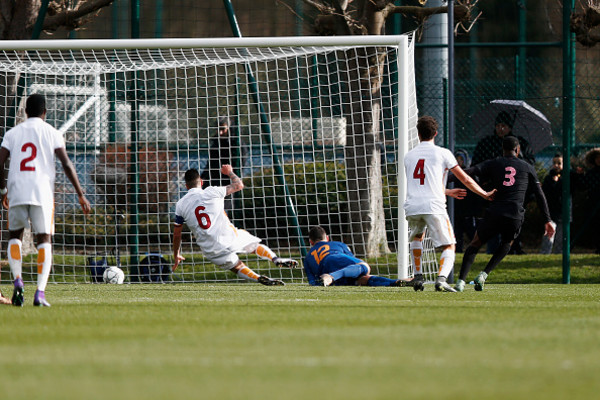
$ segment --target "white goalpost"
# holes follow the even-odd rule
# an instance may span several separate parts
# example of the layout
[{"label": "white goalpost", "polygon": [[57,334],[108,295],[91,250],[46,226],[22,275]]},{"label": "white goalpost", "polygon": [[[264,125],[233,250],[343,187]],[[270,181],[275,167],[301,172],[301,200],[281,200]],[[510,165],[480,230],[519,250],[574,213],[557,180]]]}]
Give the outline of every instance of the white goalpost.
[{"label": "white goalpost", "polygon": [[[0,76],[3,80],[0,113],[10,126],[24,119],[24,99],[35,92],[47,96],[48,121],[65,135],[67,149],[94,210],[90,216],[83,216],[72,188],[57,163],[53,282],[98,282],[105,266],[121,263],[128,283],[187,282],[240,282],[236,275],[222,271],[203,258],[190,233],[184,228],[182,251],[187,261],[175,272],[170,271],[173,216],[176,202],[186,192],[183,176],[187,169],[196,168],[201,173],[208,168],[220,116],[231,120],[229,155],[234,169],[247,186],[226,203],[226,210],[234,226],[250,231],[281,256],[302,260],[309,248],[308,228],[317,224],[327,228],[331,239],[343,241],[371,266],[373,274],[405,278],[412,275],[408,253],[408,230],[402,206],[405,196],[403,154],[418,143],[416,131],[417,110],[414,70],[414,43],[411,35],[393,36],[279,37],[269,38],[93,40],[5,41],[0,44]],[[257,272],[292,283],[305,282],[302,270],[286,270],[250,254],[240,258]],[[427,239],[422,260],[426,278],[432,280],[437,272],[436,254]],[[24,258],[24,281],[36,282],[35,256]],[[2,211],[2,229],[6,231],[7,212]],[[2,269],[3,279],[8,280],[7,268]]]}]

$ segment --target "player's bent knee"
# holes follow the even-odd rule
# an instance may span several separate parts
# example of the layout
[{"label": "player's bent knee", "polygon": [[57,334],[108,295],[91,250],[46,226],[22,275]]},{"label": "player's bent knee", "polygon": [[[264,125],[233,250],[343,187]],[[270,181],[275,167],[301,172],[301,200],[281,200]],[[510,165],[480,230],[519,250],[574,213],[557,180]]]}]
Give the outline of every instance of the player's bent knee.
[{"label": "player's bent knee", "polygon": [[361,263],[357,265],[359,265],[361,269],[361,275],[366,275],[370,274],[371,270],[369,265],[366,263]]}]

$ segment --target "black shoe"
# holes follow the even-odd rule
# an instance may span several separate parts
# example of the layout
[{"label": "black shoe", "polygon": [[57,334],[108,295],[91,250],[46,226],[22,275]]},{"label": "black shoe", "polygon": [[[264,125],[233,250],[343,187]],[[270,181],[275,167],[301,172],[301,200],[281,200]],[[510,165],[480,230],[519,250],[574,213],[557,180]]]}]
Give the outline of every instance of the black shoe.
[{"label": "black shoe", "polygon": [[17,278],[14,282],[14,289],[12,299],[12,305],[22,307],[24,303],[24,286],[23,282],[21,278]]},{"label": "black shoe", "polygon": [[294,268],[298,268],[299,264],[298,261],[294,260],[290,258],[284,258],[276,257],[273,261],[277,266],[281,267]]},{"label": "black shoe", "polygon": [[258,280],[258,284],[259,283],[266,286],[283,286],[285,285],[283,281],[272,279],[266,276],[259,276]]},{"label": "black shoe", "polygon": [[424,291],[424,285],[425,283],[424,278],[422,274],[418,274],[420,275],[415,275],[412,281],[411,280],[414,291]]},{"label": "black shoe", "polygon": [[399,279],[390,285],[392,287],[403,287],[407,286],[410,282],[400,279]]}]

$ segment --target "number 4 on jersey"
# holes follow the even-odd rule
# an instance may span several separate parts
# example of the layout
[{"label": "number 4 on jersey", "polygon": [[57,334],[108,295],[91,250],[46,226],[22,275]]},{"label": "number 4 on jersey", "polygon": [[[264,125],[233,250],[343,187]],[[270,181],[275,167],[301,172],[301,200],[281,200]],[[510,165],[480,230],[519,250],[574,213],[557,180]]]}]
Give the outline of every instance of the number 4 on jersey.
[{"label": "number 4 on jersey", "polygon": [[424,167],[425,159],[419,159],[415,167],[413,174],[413,178],[415,179],[419,179],[420,181],[420,185],[424,185],[426,175],[425,175],[424,171]]}]

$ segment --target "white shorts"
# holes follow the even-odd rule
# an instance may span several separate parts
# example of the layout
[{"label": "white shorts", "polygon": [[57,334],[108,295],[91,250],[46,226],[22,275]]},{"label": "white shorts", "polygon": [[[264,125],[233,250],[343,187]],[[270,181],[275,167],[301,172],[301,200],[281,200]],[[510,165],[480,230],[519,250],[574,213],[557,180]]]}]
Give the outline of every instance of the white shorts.
[{"label": "white shorts", "polygon": [[219,254],[213,255],[205,255],[205,257],[221,269],[227,270],[231,269],[237,265],[239,261],[238,253],[243,253],[247,254],[255,251],[261,241],[261,239],[242,229],[237,229],[237,237],[234,243],[231,243],[224,251]]},{"label": "white shorts", "polygon": [[428,228],[429,237],[431,238],[435,248],[456,243],[455,237],[451,223],[447,214],[421,214],[406,217],[409,224],[409,241],[414,240],[417,235],[424,233],[426,228]]},{"label": "white shorts", "polygon": [[32,229],[37,234],[54,234],[54,208],[52,203],[48,203],[48,205],[39,206],[35,205],[25,205],[9,206],[8,215],[9,231],[15,231],[29,227],[30,220]]}]

